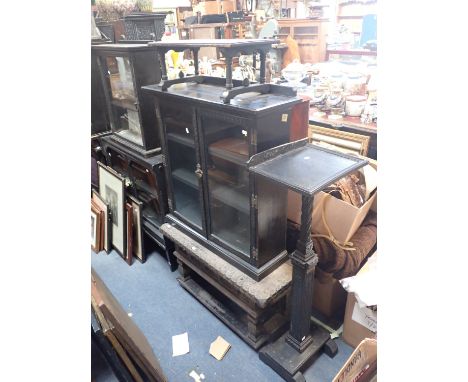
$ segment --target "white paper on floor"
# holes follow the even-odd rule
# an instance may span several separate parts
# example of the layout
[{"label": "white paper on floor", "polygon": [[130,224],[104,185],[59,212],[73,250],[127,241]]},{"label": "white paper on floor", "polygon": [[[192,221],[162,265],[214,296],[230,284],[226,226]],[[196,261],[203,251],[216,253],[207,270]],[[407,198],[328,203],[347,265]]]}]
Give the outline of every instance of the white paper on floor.
[{"label": "white paper on floor", "polygon": [[194,382],[201,382],[201,376],[197,374],[194,370],[192,370],[189,375],[191,377],[196,381]]},{"label": "white paper on floor", "polygon": [[173,353],[173,357],[186,354],[189,352],[189,347],[188,334],[186,331],[185,333],[178,335],[173,336],[172,339]]}]

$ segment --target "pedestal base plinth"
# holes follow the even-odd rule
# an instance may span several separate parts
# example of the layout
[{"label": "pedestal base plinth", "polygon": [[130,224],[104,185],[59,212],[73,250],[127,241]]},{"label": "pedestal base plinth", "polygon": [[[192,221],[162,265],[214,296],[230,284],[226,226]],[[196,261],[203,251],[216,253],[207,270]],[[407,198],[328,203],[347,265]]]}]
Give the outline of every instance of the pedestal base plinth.
[{"label": "pedestal base plinth", "polygon": [[319,354],[322,348],[330,338],[330,333],[319,327],[312,327],[310,334],[313,340],[308,347],[301,353],[294,349],[286,340],[287,332],[274,342],[267,345],[260,350],[259,354],[259,358],[283,378],[287,381],[296,382],[305,380],[300,372],[312,363]]}]

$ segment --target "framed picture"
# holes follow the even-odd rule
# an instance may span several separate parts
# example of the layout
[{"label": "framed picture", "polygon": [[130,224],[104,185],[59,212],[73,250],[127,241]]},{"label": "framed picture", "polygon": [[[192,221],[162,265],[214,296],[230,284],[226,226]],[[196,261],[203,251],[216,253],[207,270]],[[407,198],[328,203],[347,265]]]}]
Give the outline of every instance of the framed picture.
[{"label": "framed picture", "polygon": [[139,200],[132,196],[128,196],[129,203],[130,203],[133,209],[133,254],[140,262],[144,262],[145,260],[144,245],[142,223],[142,216],[143,202]]},{"label": "framed picture", "polygon": [[341,152],[358,154],[363,156],[367,156],[370,137],[365,135],[357,134],[314,125],[309,125],[309,136],[311,139],[312,143],[320,146],[329,148]]},{"label": "framed picture", "polygon": [[101,212],[93,203],[91,206],[91,249],[96,253],[100,252],[102,248],[101,233],[102,233],[101,228],[101,216],[102,218]]},{"label": "framed picture", "polygon": [[97,226],[97,222],[98,218],[96,214],[92,211],[91,212],[91,247],[94,252],[96,252],[95,247],[96,249],[97,239],[97,233],[98,235]]},{"label": "framed picture", "polygon": [[133,257],[133,215],[132,211],[133,209],[131,204],[130,203],[126,203],[126,209],[127,231],[127,241],[126,260],[129,265],[133,264],[132,263]]},{"label": "framed picture", "polygon": [[111,238],[112,246],[125,260],[126,254],[126,240],[127,230],[125,206],[125,179],[117,173],[111,168],[104,165],[100,162],[98,162],[99,170],[99,193],[105,202],[109,204],[109,208],[112,214],[112,227]]},{"label": "framed picture", "polygon": [[102,224],[103,238],[103,248],[108,254],[112,248],[111,236],[112,238],[112,214],[110,209],[110,205],[102,198],[96,190],[92,190],[92,200],[103,212],[104,216]]},{"label": "framed picture", "polygon": [[91,199],[91,206],[92,220],[91,224],[92,234],[92,249],[97,253],[103,250],[104,227],[103,225],[104,217],[104,213],[96,203]]}]

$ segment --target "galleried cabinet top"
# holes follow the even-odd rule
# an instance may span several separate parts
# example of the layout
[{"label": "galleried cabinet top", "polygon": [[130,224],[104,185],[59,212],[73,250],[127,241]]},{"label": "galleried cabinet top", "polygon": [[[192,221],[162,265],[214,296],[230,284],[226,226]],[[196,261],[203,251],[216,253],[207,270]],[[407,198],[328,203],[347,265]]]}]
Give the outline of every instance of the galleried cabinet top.
[{"label": "galleried cabinet top", "polygon": [[205,47],[212,47],[241,50],[248,48],[252,49],[271,48],[271,45],[279,43],[279,40],[273,39],[190,39],[192,40],[165,41],[149,42],[148,45],[158,48],[164,48],[176,50],[195,49]]},{"label": "galleried cabinet top", "polygon": [[154,50],[146,43],[139,44],[131,43],[119,43],[115,44],[111,44],[93,45],[91,50],[97,53],[106,52],[128,52],[128,53],[132,52],[149,51]]}]

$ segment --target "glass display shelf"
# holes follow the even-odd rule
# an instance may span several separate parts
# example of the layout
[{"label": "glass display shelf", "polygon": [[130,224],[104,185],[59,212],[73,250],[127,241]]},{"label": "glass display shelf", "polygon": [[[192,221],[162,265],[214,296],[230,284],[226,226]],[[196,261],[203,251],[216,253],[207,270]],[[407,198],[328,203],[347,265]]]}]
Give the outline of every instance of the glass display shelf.
[{"label": "glass display shelf", "polygon": [[195,145],[193,139],[187,133],[187,136],[175,133],[168,133],[167,136],[168,139],[173,141],[175,142],[191,148],[195,148]]},{"label": "glass display shelf", "polygon": [[236,138],[230,138],[224,139],[211,144],[209,147],[209,154],[215,157],[229,161],[242,166],[246,166],[246,162],[248,159],[248,144],[245,140]]},{"label": "glass display shelf", "polygon": [[136,104],[137,103],[133,100],[125,99],[111,99],[111,104],[117,107],[118,107],[129,110],[135,111],[137,112],[138,110]]},{"label": "glass display shelf", "polygon": [[189,170],[185,168],[178,168],[174,170],[173,169],[172,174],[173,178],[193,188],[198,190],[198,181],[194,172]]},{"label": "glass display shelf", "polygon": [[250,210],[248,194],[248,189],[246,185],[241,185],[234,188],[233,186],[229,185],[225,185],[219,182],[211,181],[210,183],[211,197],[245,214],[249,214]]}]

